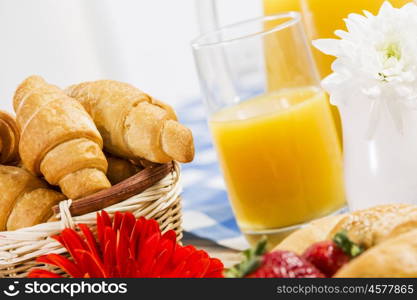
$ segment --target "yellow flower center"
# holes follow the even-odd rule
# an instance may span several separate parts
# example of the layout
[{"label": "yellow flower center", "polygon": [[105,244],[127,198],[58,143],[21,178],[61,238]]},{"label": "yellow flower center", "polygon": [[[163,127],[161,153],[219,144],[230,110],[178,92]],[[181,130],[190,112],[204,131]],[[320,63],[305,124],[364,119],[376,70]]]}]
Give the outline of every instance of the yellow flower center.
[{"label": "yellow flower center", "polygon": [[399,43],[390,43],[385,47],[383,51],[385,52],[385,59],[388,60],[391,58],[395,58],[398,60],[402,59],[401,58],[401,50],[398,44]]},{"label": "yellow flower center", "polygon": [[390,72],[390,69],[394,68],[401,59],[402,54],[401,49],[399,43],[393,42],[386,44],[379,49],[379,50],[381,57],[383,66],[383,70],[381,70],[378,74],[378,79],[383,82],[388,82],[390,77],[394,75]]}]

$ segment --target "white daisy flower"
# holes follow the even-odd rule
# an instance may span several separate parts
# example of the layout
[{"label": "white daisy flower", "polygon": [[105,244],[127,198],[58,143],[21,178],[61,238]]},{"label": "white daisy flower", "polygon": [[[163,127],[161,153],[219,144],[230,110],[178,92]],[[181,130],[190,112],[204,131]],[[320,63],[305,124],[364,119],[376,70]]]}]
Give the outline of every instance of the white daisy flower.
[{"label": "white daisy flower", "polygon": [[[313,45],[326,54],[337,57],[332,66],[333,73],[322,81],[323,88],[329,92],[332,103],[336,105],[346,104],[350,101],[359,101],[364,99],[363,94],[370,101],[375,112],[370,123],[376,123],[378,118],[377,113],[381,104],[385,102],[398,129],[402,130],[401,110],[406,109],[417,109],[417,4],[410,3],[398,9],[393,7],[389,2],[385,2],[376,16],[365,10],[363,15],[351,14],[345,20],[347,31],[338,30],[334,33],[341,39],[321,39],[313,41]],[[370,124],[370,127],[375,127],[375,124]]]}]

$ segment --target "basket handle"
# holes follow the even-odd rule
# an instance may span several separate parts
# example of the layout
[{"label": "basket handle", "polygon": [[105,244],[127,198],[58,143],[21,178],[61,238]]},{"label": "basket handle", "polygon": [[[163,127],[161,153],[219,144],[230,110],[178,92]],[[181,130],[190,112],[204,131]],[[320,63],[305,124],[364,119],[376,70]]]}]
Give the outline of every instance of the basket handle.
[{"label": "basket handle", "polygon": [[[74,201],[69,209],[72,216],[77,216],[100,210],[112,205],[118,203],[142,192],[155,184],[169,174],[173,170],[174,166],[172,162],[169,163],[154,165],[148,167],[129,178],[109,188],[79,199]],[[59,205],[55,205],[52,209],[55,214],[60,213]]]}]

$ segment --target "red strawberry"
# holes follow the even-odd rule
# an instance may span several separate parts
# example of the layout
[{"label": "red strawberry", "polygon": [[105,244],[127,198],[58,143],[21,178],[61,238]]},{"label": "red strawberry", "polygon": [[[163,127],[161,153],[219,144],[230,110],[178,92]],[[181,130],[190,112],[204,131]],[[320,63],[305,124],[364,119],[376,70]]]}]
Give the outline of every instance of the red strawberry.
[{"label": "red strawberry", "polygon": [[276,251],[265,254],[266,243],[266,239],[260,242],[254,249],[249,249],[244,252],[245,259],[239,264],[228,270],[226,274],[227,277],[232,277],[265,278],[321,278],[325,276],[313,265],[301,257],[292,252],[286,251]]},{"label": "red strawberry", "polygon": [[332,241],[325,241],[316,243],[311,246],[304,252],[303,257],[305,259],[311,263],[324,273],[328,277],[332,276],[345,264],[350,261],[350,257],[338,246]]},{"label": "red strawberry", "polygon": [[324,241],[316,243],[309,247],[304,253],[302,257],[311,263],[328,277],[333,276],[340,268],[354,257],[363,252],[362,248],[348,239],[346,232],[337,233],[332,241]]},{"label": "red strawberry", "polygon": [[261,265],[255,271],[251,273],[245,277],[252,278],[321,278],[325,277],[317,268],[307,261],[301,257],[292,252],[286,251],[276,251],[265,254],[263,257]]}]

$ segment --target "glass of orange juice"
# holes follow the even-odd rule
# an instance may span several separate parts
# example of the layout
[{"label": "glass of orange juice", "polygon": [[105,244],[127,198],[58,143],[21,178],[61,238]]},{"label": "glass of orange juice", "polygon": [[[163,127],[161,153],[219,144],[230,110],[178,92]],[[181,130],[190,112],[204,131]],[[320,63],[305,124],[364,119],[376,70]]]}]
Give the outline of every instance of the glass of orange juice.
[{"label": "glass of orange juice", "polygon": [[[209,124],[230,199],[240,229],[250,242],[254,242],[265,234],[272,240],[272,244],[308,221],[337,212],[345,206],[342,157],[341,147],[326,94],[320,88],[320,80],[302,24],[300,15],[297,11],[262,17],[221,28],[203,35],[193,41],[192,46],[203,93],[209,116]],[[280,79],[271,86],[270,74],[274,74]]]}]

